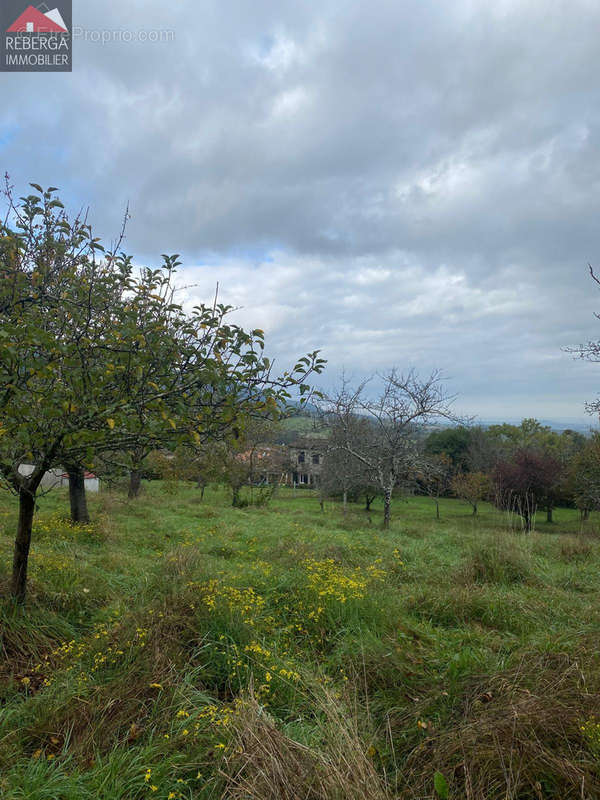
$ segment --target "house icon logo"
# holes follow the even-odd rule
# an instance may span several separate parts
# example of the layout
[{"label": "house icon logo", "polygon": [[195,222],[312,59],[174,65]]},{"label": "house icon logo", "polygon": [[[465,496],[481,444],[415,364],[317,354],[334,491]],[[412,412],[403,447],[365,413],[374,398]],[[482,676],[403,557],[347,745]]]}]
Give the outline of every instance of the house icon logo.
[{"label": "house icon logo", "polygon": [[6,33],[69,33],[58,8],[49,9],[44,2],[40,6],[36,7],[29,5],[23,13],[19,15],[15,21],[7,29]]},{"label": "house icon logo", "polygon": [[33,0],[37,5],[27,4],[30,0],[0,0],[0,72],[72,72],[72,0],[47,0],[48,4],[42,0]]}]

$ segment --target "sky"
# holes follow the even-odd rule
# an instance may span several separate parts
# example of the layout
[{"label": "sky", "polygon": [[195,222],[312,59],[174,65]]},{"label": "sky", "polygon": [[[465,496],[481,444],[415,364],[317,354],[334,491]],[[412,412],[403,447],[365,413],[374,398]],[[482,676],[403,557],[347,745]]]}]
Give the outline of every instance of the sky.
[{"label": "sky", "polygon": [[327,391],[344,371],[354,379],[389,368],[443,371],[459,411],[486,419],[537,418],[591,423],[583,405],[598,396],[600,365],[577,361],[563,348],[600,337],[600,290],[589,277],[587,263],[600,265],[600,82],[598,78],[600,2],[421,0],[226,2],[75,0],[73,73],[0,73],[0,169],[9,173],[19,195],[30,181],[58,187],[69,208],[88,208],[97,233],[109,241],[118,233],[126,204],[131,213],[124,247],[139,264],[158,265],[161,253],[181,253],[182,298],[187,302],[211,301],[218,281],[220,301],[235,306],[234,320],[266,331],[267,351],[284,370],[302,353],[320,348],[329,365],[318,384]]}]

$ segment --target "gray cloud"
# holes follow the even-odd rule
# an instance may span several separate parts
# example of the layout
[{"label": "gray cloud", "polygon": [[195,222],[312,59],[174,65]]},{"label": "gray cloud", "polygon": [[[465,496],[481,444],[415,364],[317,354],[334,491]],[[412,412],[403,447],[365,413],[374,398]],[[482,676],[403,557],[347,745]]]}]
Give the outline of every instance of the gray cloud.
[{"label": "gray cloud", "polygon": [[141,259],[155,259],[160,252],[182,252],[188,266],[181,281],[197,283],[195,298],[209,298],[218,279],[223,299],[243,308],[237,317],[267,330],[271,347],[284,362],[308,348],[321,347],[331,363],[329,382],[343,366],[360,373],[394,364],[445,368],[465,410],[486,415],[583,417],[583,401],[596,395],[595,367],[575,362],[559,348],[595,336],[597,296],[584,268],[598,254],[597,212],[600,195],[600,85],[595,77],[600,7],[593,2],[397,2],[241,3],[110,3],[76,3],[74,25],[87,29],[171,29],[175,42],[99,44],[77,39],[73,75],[1,75],[0,148],[2,163],[20,187],[29,180],[59,185],[72,204],[90,204],[100,232],[110,238],[128,200],[132,213],[126,246]]}]

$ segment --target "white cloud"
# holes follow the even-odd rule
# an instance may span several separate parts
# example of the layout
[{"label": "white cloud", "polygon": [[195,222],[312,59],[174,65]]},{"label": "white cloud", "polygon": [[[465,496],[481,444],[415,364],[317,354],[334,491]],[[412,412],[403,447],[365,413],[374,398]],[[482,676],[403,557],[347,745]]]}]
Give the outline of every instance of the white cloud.
[{"label": "white cloud", "polygon": [[597,209],[600,202],[600,89],[595,75],[600,7],[590,0],[549,5],[541,0],[487,4],[465,0],[445,5],[429,0],[411,4],[330,0],[230,5],[209,0],[200,7],[189,0],[168,7],[155,1],[78,5],[78,26],[138,30],[141,10],[146,28],[174,30],[174,42],[100,45],[76,40],[73,75],[6,75],[0,116],[0,152],[20,191],[31,180],[61,187],[74,207],[90,205],[100,233],[114,236],[128,200],[132,215],[126,246],[139,259],[155,262],[160,252],[182,252],[186,265],[185,282],[198,282],[194,297],[210,299],[218,279],[222,298],[241,308],[235,316],[246,324],[267,329],[270,347],[282,361],[320,346],[329,360],[331,381],[342,366],[364,372],[395,364],[446,368],[470,412],[581,416],[584,400],[596,396],[596,367],[571,361],[560,348],[595,336],[597,299],[585,265],[598,259]]}]

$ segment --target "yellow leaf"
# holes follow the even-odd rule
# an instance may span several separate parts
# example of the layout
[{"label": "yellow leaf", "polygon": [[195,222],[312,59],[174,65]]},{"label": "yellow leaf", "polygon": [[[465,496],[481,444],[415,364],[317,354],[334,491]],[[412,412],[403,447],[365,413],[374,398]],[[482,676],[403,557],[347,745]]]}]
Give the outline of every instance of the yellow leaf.
[{"label": "yellow leaf", "polygon": [[111,430],[114,429],[115,425],[115,420],[111,418],[107,418],[107,423],[109,427]]}]

